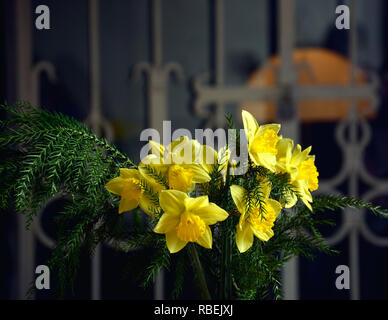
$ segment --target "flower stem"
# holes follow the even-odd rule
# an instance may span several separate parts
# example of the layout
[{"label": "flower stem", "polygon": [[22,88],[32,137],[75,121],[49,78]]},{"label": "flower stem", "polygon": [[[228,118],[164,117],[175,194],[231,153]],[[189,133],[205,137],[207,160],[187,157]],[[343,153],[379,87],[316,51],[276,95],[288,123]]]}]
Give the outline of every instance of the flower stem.
[{"label": "flower stem", "polygon": [[198,253],[194,244],[195,243],[189,243],[189,247],[194,261],[195,266],[199,280],[199,284],[201,288],[204,299],[209,300],[211,300],[211,298],[207,285],[203,269],[199,259]]}]

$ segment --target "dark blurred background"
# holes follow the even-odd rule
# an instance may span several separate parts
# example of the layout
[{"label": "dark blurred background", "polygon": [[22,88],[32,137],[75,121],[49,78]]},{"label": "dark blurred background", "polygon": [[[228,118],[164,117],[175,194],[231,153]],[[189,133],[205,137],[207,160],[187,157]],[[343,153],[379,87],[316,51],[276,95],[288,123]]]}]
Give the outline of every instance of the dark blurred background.
[{"label": "dark blurred background", "polygon": [[[163,120],[171,120],[173,129],[186,128],[194,134],[194,128],[215,128],[224,126],[223,112],[231,112],[241,127],[240,113],[242,106],[252,112],[260,122],[278,121],[286,127],[283,135],[293,137],[305,147],[312,145],[321,179],[322,192],[335,192],[353,195],[388,208],[387,167],[388,151],[387,100],[388,24],[388,2],[383,0],[324,1],[320,0],[99,0],[0,0],[1,27],[0,73],[0,100],[10,103],[22,99],[46,109],[60,111],[88,123],[98,134],[106,136],[137,161],[142,143],[139,139],[141,130],[150,127],[160,128]],[[363,218],[354,220],[339,212],[333,216],[338,226],[322,231],[342,254],[335,256],[318,255],[314,261],[298,258],[285,268],[285,297],[292,299],[388,299],[388,221],[367,214],[350,212]],[[39,223],[32,232],[25,232],[23,222],[16,214],[9,212],[0,215],[0,299],[23,299],[36,265],[45,264],[50,254],[51,239],[55,239],[55,228],[52,219],[61,206],[60,201],[53,201],[41,213]],[[84,257],[74,296],[69,293],[68,298],[87,299],[138,299],[169,298],[170,276],[166,273],[157,288],[141,289],[136,286],[128,265],[132,255],[121,253],[104,244],[94,261]],[[343,88],[352,84],[370,89],[366,96],[355,100],[350,97],[335,98],[339,91],[335,88],[321,96],[301,101],[292,99],[299,86],[325,86]],[[343,4],[353,8],[350,30],[335,28],[336,7]],[[244,94],[247,87],[262,89],[278,87],[280,93],[276,99],[246,99]],[[335,286],[337,265],[349,265],[351,274],[351,290],[338,290]],[[50,10],[50,30],[37,30],[35,7],[45,4]],[[205,85],[215,89],[230,86],[238,88],[233,97],[226,98],[222,91],[216,92],[211,100],[204,92]],[[195,296],[189,273],[183,298],[191,299]],[[51,291],[40,290],[36,295],[36,299],[55,299]],[[358,129],[358,137],[352,142],[347,131],[353,123]],[[358,111],[356,118],[349,118],[351,106],[356,106]],[[367,146],[363,149],[360,141],[371,133]],[[347,146],[352,143],[359,148],[354,154]],[[361,165],[352,167],[349,158]],[[345,141],[341,146],[341,127]],[[293,63],[287,64],[286,57],[291,57]],[[300,110],[295,114],[286,109]],[[352,79],[352,68],[357,71]]]}]

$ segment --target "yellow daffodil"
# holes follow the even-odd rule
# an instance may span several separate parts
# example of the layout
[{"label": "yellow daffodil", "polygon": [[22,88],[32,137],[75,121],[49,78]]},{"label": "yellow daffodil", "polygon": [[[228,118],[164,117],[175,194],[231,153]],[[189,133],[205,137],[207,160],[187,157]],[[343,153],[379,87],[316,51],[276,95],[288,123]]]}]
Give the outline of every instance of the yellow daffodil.
[{"label": "yellow daffodil", "polygon": [[120,168],[120,176],[112,179],[104,186],[108,191],[114,194],[121,196],[119,207],[119,213],[121,213],[132,210],[139,206],[148,214],[152,214],[153,207],[155,207],[153,203],[144,193],[144,191],[141,187],[141,177],[138,170],[134,169]]},{"label": "yellow daffodil", "polygon": [[269,195],[271,190],[269,183],[260,182],[262,183],[262,202],[264,205],[252,208],[248,211],[246,200],[248,191],[242,187],[237,185],[232,185],[230,188],[232,197],[240,214],[239,224],[237,225],[236,242],[238,250],[242,253],[248,250],[252,246],[255,236],[263,241],[268,241],[274,234],[272,228],[276,219],[280,213],[282,208],[281,204],[273,199],[269,199]]},{"label": "yellow daffodil", "polygon": [[207,195],[195,198],[190,198],[186,193],[175,190],[162,190],[159,195],[159,199],[160,205],[164,212],[156,226],[154,232],[166,235],[166,242],[168,249],[171,253],[176,253],[186,246],[187,242],[194,242],[206,248],[212,248],[212,234],[209,226],[221,221],[225,220],[228,216],[227,212],[213,203],[209,203]]},{"label": "yellow daffodil", "polygon": [[248,142],[248,152],[250,157],[254,164],[258,166],[262,166],[268,169],[273,172],[275,171],[277,150],[276,146],[279,140],[278,133],[280,129],[280,124],[270,124],[259,126],[255,118],[247,111],[243,110],[242,113],[242,118],[245,132]]},{"label": "yellow daffodil", "polygon": [[196,140],[192,140],[185,136],[176,140],[166,147],[153,141],[149,142],[151,153],[142,160],[139,166],[140,173],[147,179],[157,192],[166,188],[150,174],[147,168],[150,167],[155,170],[157,174],[163,177],[167,182],[170,189],[178,190],[188,193],[194,190],[196,183],[204,183],[210,181],[210,177],[203,163],[203,148]]},{"label": "yellow daffodil", "polygon": [[[312,199],[311,192],[318,189],[318,178],[319,174],[315,165],[315,155],[309,155],[311,150],[311,146],[302,151],[301,147],[298,143],[294,150],[294,142],[290,139],[284,138],[279,140],[277,147],[278,148],[277,159],[277,172],[287,172],[290,176],[290,183],[295,187],[295,191],[299,194],[302,200],[309,209],[312,210],[311,205]],[[287,199],[283,199],[286,207],[291,207],[296,204],[297,198],[294,193],[288,195]]]}]

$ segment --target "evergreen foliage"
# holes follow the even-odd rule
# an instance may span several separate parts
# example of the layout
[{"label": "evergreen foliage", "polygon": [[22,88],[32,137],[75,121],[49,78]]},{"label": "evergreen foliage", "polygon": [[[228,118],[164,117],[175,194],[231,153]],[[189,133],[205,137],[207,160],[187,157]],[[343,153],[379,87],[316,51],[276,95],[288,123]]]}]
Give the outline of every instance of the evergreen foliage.
[{"label": "evergreen foliage", "polygon": [[[267,243],[256,239],[251,249],[244,253],[239,253],[234,242],[239,215],[230,193],[230,186],[234,184],[243,186],[247,191],[246,207],[262,206],[263,196],[257,176],[272,185],[271,195],[272,199],[281,199],[286,193],[295,192],[287,174],[276,174],[248,163],[248,171],[243,177],[227,175],[223,178],[220,165],[215,162],[210,182],[197,186],[196,195],[208,195],[210,200],[231,214],[227,220],[213,227],[213,249],[209,250],[202,248],[188,247],[176,254],[171,255],[167,250],[164,237],[152,231],[162,211],[155,210],[154,215],[144,222],[138,209],[133,211],[134,225],[128,230],[123,227],[122,216],[117,213],[119,198],[105,190],[104,185],[111,179],[118,176],[120,168],[138,168],[124,153],[103,139],[99,138],[81,123],[65,115],[34,108],[27,103],[19,103],[15,107],[6,105],[0,106],[10,117],[0,123],[0,176],[2,182],[0,186],[0,209],[4,211],[12,207],[27,218],[27,228],[30,228],[36,215],[50,199],[60,196],[66,201],[65,207],[57,216],[58,233],[55,246],[49,263],[59,281],[59,293],[63,294],[68,284],[73,285],[80,262],[80,254],[85,250],[91,255],[99,243],[125,241],[119,248],[127,252],[131,259],[130,268],[139,272],[137,278],[142,286],[150,286],[161,269],[170,270],[175,276],[172,298],[179,298],[188,268],[198,263],[197,257],[202,263],[211,296],[221,299],[281,299],[281,267],[292,257],[299,255],[311,258],[319,251],[329,254],[337,253],[326,244],[318,229],[320,225],[333,225],[332,221],[323,218],[321,213],[350,207],[369,210],[378,215],[388,217],[388,211],[359,200],[347,197],[325,196],[316,197],[312,203],[313,213],[300,202],[291,209],[283,210],[274,227],[275,236]],[[168,189],[168,181],[153,168],[145,166],[147,173],[158,183]],[[139,186],[158,208],[159,201],[151,186],[143,180]],[[149,252],[147,266],[136,266],[137,255],[145,253],[140,248]],[[230,128],[234,128],[233,118],[227,117]],[[199,282],[203,281],[198,273],[193,272]],[[238,146],[240,139],[238,135],[236,141]]]}]

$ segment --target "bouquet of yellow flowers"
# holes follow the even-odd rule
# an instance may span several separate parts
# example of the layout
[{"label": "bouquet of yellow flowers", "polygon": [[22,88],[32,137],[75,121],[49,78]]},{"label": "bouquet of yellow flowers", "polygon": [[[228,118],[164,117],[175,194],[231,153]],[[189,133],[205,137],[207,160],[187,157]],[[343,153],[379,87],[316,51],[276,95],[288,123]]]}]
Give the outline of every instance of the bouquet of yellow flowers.
[{"label": "bouquet of yellow flowers", "polygon": [[[149,285],[162,269],[170,270],[175,276],[172,298],[179,298],[188,265],[192,266],[201,298],[236,299],[248,299],[281,298],[281,267],[296,254],[311,257],[315,251],[335,253],[325,242],[318,229],[319,225],[333,223],[321,217],[320,213],[349,207],[364,208],[386,217],[387,211],[353,198],[325,195],[314,197],[310,193],[318,189],[318,171],[310,147],[303,149],[291,139],[281,137],[279,124],[259,125],[254,117],[246,111],[242,112],[243,130],[236,130],[231,116],[227,117],[232,138],[216,147],[182,135],[165,146],[154,140],[148,141],[146,152],[137,165],[115,147],[97,137],[79,122],[66,116],[32,108],[24,103],[16,107],[2,106],[13,117],[0,123],[0,147],[4,155],[0,164],[2,179],[0,206],[5,209],[13,198],[16,210],[27,215],[29,224],[43,204],[59,193],[66,199],[67,205],[58,217],[59,232],[56,246],[49,264],[56,270],[62,290],[74,277],[81,248],[86,247],[91,254],[96,245],[108,241],[129,252],[133,248],[149,249],[151,253],[140,277],[142,286]],[[125,228],[122,219],[124,212],[133,216],[132,226]]]}]

